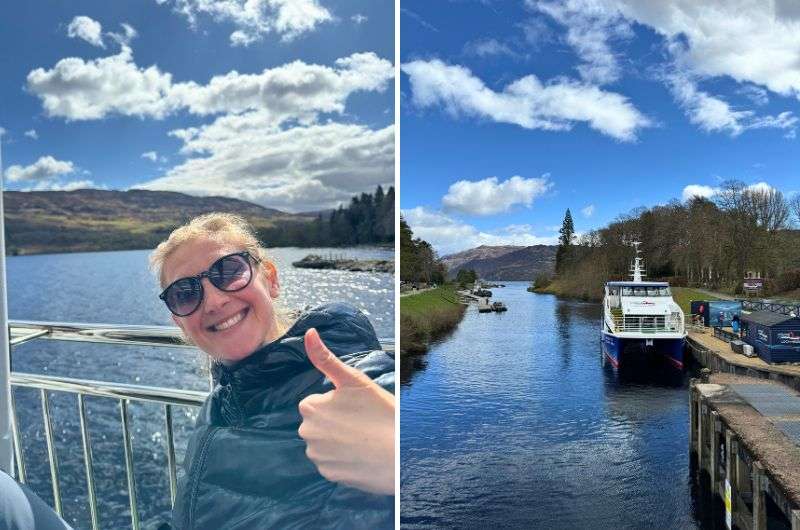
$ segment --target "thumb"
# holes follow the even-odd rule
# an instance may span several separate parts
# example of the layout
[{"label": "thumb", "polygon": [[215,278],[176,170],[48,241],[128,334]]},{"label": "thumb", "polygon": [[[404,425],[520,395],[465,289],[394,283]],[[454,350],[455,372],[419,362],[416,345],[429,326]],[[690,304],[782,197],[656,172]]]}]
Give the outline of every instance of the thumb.
[{"label": "thumb", "polygon": [[364,386],[372,382],[369,378],[361,372],[345,364],[339,359],[325,346],[316,330],[312,328],[306,332],[304,339],[305,347],[309,359],[316,368],[332,381],[336,388]]}]

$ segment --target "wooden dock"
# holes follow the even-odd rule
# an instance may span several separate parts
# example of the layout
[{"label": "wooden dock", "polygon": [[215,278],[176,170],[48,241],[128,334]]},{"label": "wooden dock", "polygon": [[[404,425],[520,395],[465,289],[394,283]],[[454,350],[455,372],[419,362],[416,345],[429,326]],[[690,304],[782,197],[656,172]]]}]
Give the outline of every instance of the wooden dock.
[{"label": "wooden dock", "polygon": [[800,530],[800,448],[797,444],[800,436],[800,394],[779,384],[762,378],[751,378],[727,374],[713,374],[707,382],[692,380],[690,387],[690,450],[696,474],[710,489],[712,495],[718,495],[723,501],[727,526],[747,530],[767,530],[768,522],[783,523],[782,527]]}]

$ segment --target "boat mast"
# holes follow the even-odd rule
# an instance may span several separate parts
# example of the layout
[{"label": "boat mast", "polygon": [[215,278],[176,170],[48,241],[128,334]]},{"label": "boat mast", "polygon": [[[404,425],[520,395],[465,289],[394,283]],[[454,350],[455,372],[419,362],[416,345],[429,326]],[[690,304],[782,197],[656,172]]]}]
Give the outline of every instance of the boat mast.
[{"label": "boat mast", "polygon": [[12,453],[13,454],[11,423],[11,399],[10,376],[11,371],[7,306],[6,276],[4,215],[3,204],[4,175],[2,161],[2,139],[5,131],[0,127],[0,469],[14,477]]},{"label": "boat mast", "polygon": [[639,241],[631,241],[630,243],[635,249],[635,255],[634,262],[631,269],[632,276],[633,282],[642,282],[642,278],[646,275],[644,270],[644,266],[640,255],[641,251],[639,247],[642,243]]}]

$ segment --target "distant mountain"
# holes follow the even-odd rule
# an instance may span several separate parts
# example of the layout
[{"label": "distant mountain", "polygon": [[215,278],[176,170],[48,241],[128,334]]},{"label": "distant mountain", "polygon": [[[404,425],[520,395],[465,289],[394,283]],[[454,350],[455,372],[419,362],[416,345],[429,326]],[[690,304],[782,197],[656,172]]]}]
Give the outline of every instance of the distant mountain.
[{"label": "distant mountain", "polygon": [[448,276],[454,277],[460,269],[474,269],[480,278],[488,280],[524,280],[528,281],[533,280],[535,276],[541,273],[552,273],[555,265],[555,255],[557,247],[548,245],[524,246],[482,246],[443,257],[442,260],[448,268]]},{"label": "distant mountain", "polygon": [[197,197],[175,192],[140,190],[127,191],[84,189],[72,191],[4,192],[4,202],[7,253],[17,254],[153,248],[175,228],[196,216],[212,212],[227,212],[242,215],[259,231],[280,227],[303,225],[312,221],[316,216],[307,214],[291,214],[267,208],[242,200],[220,197]]}]

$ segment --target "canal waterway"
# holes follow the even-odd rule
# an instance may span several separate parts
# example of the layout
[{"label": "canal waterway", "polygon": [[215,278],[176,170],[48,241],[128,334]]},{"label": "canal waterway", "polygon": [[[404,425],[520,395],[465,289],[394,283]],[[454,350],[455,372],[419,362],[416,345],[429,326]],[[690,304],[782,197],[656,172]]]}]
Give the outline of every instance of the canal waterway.
[{"label": "canal waterway", "polygon": [[[174,325],[169,313],[157,296],[159,290],[148,268],[149,251],[125,251],[8,257],[7,264],[9,314],[11,319],[116,324]],[[168,348],[125,347],[71,342],[37,341],[17,347],[12,351],[12,369],[19,372],[207,391],[209,384],[203,356],[199,351]],[[360,259],[392,259],[394,250],[375,248],[315,249],[280,248],[268,250],[278,266],[282,289],[279,301],[288,311],[335,301],[350,302],[368,315],[380,338],[394,338],[394,274],[295,269],[290,264],[310,253],[339,255]],[[87,398],[87,409],[100,510],[100,528],[122,529],[131,527],[119,409],[115,399]],[[158,405],[133,403],[130,410],[139,513],[143,528],[153,528],[170,518],[169,487],[164,446],[163,409]],[[76,399],[72,394],[50,393],[65,518],[75,528],[91,528]],[[39,393],[28,389],[16,389],[15,394],[30,486],[52,506],[53,501]],[[195,416],[194,408],[178,408],[175,417],[177,459],[181,461]]]},{"label": "canal waterway", "polygon": [[601,363],[600,340],[601,304],[562,300],[525,291],[528,284],[519,282],[493,289],[494,299],[507,303],[506,313],[479,314],[473,304],[456,330],[420,357],[403,359],[401,395],[401,527],[411,529],[433,528],[652,529],[716,529],[720,522],[694,497],[689,462],[688,437],[688,375],[678,373],[662,362],[641,366],[632,373],[619,373]]}]

